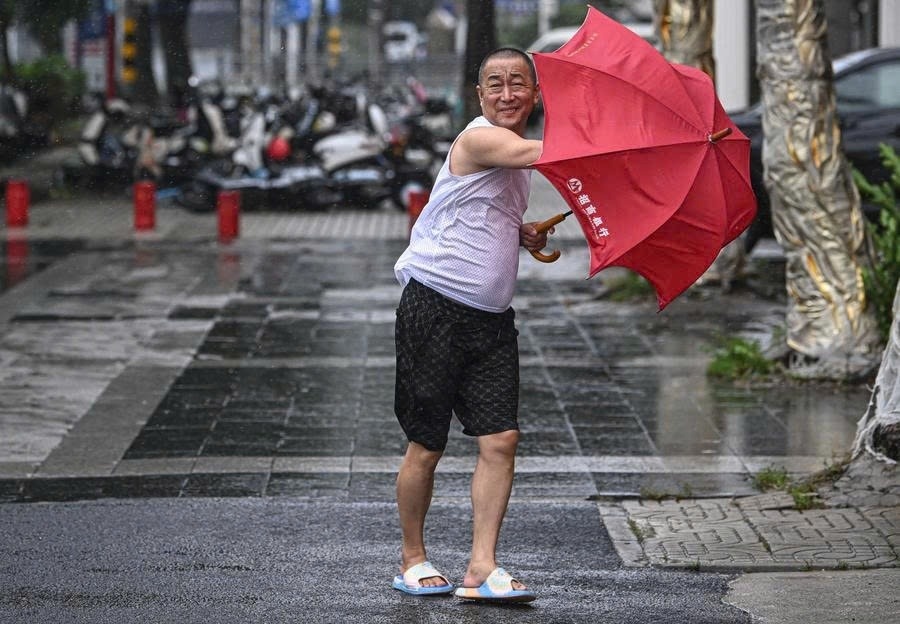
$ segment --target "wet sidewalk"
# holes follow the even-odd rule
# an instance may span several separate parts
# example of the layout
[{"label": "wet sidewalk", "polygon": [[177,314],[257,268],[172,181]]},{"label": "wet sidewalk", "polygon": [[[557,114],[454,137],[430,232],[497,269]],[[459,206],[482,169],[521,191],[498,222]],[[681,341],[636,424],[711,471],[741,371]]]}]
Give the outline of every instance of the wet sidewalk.
[{"label": "wet sidewalk", "polygon": [[[173,207],[161,207],[155,232],[134,236],[127,201],[49,202],[35,207],[31,225],[23,231],[2,231],[4,291],[0,295],[0,499],[4,503],[89,500],[102,498],[267,497],[305,501],[390,503],[404,440],[393,416],[393,317],[400,292],[391,269],[405,242],[407,216],[390,211],[293,214],[245,214],[240,239],[227,245],[215,241],[215,215],[193,215]],[[718,336],[763,337],[782,321],[783,303],[767,279],[783,270],[778,252],[754,256],[756,278],[730,292],[695,288],[658,314],[652,294],[619,303],[607,295],[620,273],[612,270],[585,282],[587,259],[579,234],[566,222],[553,240],[564,256],[556,265],[541,265],[523,253],[516,300],[522,366],[521,443],[512,504],[591,502],[625,565],[711,570],[795,570],[894,567],[900,553],[900,513],[894,484],[886,483],[881,505],[856,501],[842,507],[798,511],[782,498],[759,498],[751,477],[773,466],[796,476],[809,475],[839,461],[848,450],[870,392],[864,385],[832,386],[781,382],[750,386],[710,379],[705,372]],[[455,430],[436,478],[437,504],[467,499],[475,445]],[[530,218],[545,218],[556,211],[552,193],[538,188],[540,206]]]}]

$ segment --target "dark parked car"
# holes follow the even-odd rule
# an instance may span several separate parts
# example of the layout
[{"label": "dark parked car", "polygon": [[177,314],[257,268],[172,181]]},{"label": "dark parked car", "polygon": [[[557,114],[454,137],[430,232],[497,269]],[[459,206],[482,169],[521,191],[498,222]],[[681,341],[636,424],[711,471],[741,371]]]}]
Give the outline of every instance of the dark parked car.
[{"label": "dark parked car", "polygon": [[[849,161],[871,181],[877,182],[889,178],[879,156],[879,143],[886,143],[900,151],[900,48],[874,48],[851,53],[834,60],[834,84],[844,152]],[[758,201],[758,216],[747,232],[746,247],[749,251],[761,237],[772,236],[770,205],[763,183],[761,152],[763,134],[761,123],[762,104],[757,104],[747,110],[729,115],[735,123],[751,140],[751,178]],[[863,208],[869,218],[876,218],[878,208],[864,204]]]}]

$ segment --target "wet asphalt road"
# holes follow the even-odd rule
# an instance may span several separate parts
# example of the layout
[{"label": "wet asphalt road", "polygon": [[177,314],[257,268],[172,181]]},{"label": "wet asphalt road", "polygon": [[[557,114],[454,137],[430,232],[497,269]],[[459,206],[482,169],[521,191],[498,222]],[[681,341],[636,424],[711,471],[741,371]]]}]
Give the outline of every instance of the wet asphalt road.
[{"label": "wet asphalt road", "polygon": [[[397,560],[395,508],[390,502],[303,501],[282,498],[244,499],[159,499],[0,506],[0,529],[5,537],[0,582],[0,621],[12,623],[82,622],[86,623],[167,622],[246,623],[250,622],[359,623],[437,622],[560,623],[748,623],[750,617],[720,602],[728,577],[714,574],[623,568],[599,519],[595,505],[585,501],[528,501],[511,505],[502,540],[503,563],[538,591],[540,599],[528,606],[508,607],[469,604],[452,597],[414,598],[389,588]],[[431,558],[454,580],[464,573],[469,527],[467,501],[443,500],[433,506],[428,534]]]}]

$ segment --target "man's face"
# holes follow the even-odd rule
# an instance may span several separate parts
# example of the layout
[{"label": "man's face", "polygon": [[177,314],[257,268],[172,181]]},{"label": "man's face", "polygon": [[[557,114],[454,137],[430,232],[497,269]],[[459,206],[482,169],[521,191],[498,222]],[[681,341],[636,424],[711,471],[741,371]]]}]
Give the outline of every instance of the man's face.
[{"label": "man's face", "polygon": [[526,121],[538,100],[539,94],[537,87],[532,78],[526,61],[518,56],[495,57],[488,60],[483,69],[480,84],[476,87],[483,114],[492,124],[512,130],[520,134],[524,132]]}]

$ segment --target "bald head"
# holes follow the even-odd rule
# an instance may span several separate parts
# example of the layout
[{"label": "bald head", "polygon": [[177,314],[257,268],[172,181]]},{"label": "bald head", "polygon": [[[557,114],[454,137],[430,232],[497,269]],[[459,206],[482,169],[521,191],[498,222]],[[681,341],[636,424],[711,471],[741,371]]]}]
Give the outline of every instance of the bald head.
[{"label": "bald head", "polygon": [[501,58],[518,58],[524,61],[528,69],[533,84],[537,84],[537,77],[533,62],[530,56],[525,52],[517,48],[511,47],[501,47],[493,51],[486,55],[479,66],[478,78],[479,84],[485,80],[484,70],[490,60]]}]

